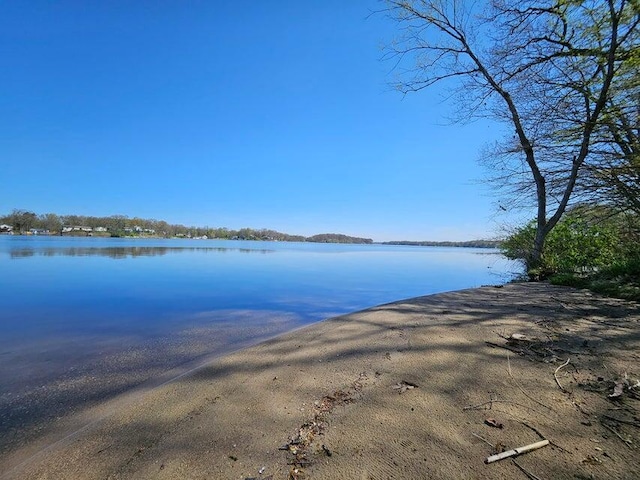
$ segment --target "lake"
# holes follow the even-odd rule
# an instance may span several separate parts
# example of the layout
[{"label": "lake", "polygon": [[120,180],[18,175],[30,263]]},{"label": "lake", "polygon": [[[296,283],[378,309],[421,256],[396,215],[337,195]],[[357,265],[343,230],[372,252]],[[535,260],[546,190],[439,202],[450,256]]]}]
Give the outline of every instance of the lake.
[{"label": "lake", "polygon": [[0,439],[0,453],[14,443],[29,438],[41,425],[156,379],[167,379],[209,357],[229,352],[319,320],[410,297],[504,282],[517,267],[494,250],[486,249],[233,241],[0,236]]}]

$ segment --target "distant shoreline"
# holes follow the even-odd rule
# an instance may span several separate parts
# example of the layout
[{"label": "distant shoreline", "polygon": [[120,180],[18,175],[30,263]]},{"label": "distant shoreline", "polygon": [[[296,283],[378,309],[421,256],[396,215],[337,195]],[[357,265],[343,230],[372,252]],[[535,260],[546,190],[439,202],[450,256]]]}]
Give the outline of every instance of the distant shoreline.
[{"label": "distant shoreline", "polygon": [[450,247],[482,248],[499,248],[502,242],[495,240],[472,240],[468,241],[399,241],[377,242],[384,245],[416,246]]},{"label": "distant shoreline", "polygon": [[40,214],[24,210],[15,209],[9,214],[0,216],[0,234],[16,234],[61,236],[135,238],[176,238],[299,242],[353,244],[376,244],[391,245],[496,248],[500,246],[500,241],[476,239],[467,241],[399,241],[375,242],[370,238],[346,235],[341,233],[322,233],[309,236],[290,234],[264,228],[258,229],[249,228],[231,229],[224,227],[207,227],[187,226],[180,224],[171,224],[163,220],[137,218],[124,215],[115,215],[104,217],[77,215],[59,215],[54,213]]}]

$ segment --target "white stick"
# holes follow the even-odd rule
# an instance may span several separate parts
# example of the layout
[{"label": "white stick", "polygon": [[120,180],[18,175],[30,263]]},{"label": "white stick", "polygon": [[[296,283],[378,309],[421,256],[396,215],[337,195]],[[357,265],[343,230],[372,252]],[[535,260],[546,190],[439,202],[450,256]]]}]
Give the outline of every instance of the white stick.
[{"label": "white stick", "polygon": [[507,458],[519,455],[523,453],[541,448],[549,444],[549,440],[543,440],[538,442],[521,447],[510,450],[494,455],[488,457],[485,461],[486,465],[487,464]]}]

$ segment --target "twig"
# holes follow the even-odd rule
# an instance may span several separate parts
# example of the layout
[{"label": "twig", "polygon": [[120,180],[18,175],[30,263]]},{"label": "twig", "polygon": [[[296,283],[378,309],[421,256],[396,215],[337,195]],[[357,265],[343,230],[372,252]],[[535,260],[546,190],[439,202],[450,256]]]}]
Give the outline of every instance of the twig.
[{"label": "twig", "polygon": [[[542,440],[546,439],[544,435],[537,429],[523,420],[518,419],[519,423],[530,429],[538,435]],[[569,451],[556,443],[550,440],[550,444],[555,447],[567,453],[571,453]]]},{"label": "twig", "polygon": [[550,298],[557,301],[565,310],[569,311],[573,310],[570,308],[557,298],[553,296],[550,296]]},{"label": "twig", "polygon": [[475,405],[470,405],[463,407],[463,411],[474,410],[478,410],[487,405],[490,405],[490,410],[493,403],[504,403],[514,405],[534,411],[538,411],[533,408],[513,401],[505,400],[494,399]]},{"label": "twig", "polygon": [[491,447],[492,448],[496,447],[487,440],[483,437],[479,435],[472,432],[472,435],[477,438],[481,440]]},{"label": "twig", "polygon": [[555,345],[552,347],[556,349],[556,350],[571,354],[577,355],[590,356],[596,356],[599,354],[590,352],[582,351],[571,350]]},{"label": "twig", "polygon": [[623,437],[611,427],[601,421],[601,425],[602,425],[617,436],[628,448],[632,448],[630,444],[631,444],[631,441]]},{"label": "twig", "polygon": [[568,358],[566,362],[559,366],[554,372],[554,377],[557,384],[562,391],[566,393],[568,391],[563,388],[558,379],[557,374],[559,371],[561,369],[569,364],[570,360],[570,358]]},{"label": "twig", "polygon": [[583,320],[600,325],[605,325],[610,326],[615,328],[626,329],[632,329],[633,327],[628,326],[619,324],[619,323],[610,322],[605,320],[598,320],[587,318],[585,318],[581,320]]},{"label": "twig", "polygon": [[532,473],[528,471],[518,463],[517,462],[514,458],[512,458],[512,462],[529,478],[532,480],[541,480],[541,479]]},{"label": "twig", "polygon": [[541,434],[539,430],[525,422],[526,421],[519,420],[520,423],[534,432],[539,436],[541,440],[545,440],[546,439],[544,435]]},{"label": "twig", "polygon": [[96,454],[102,453],[103,452],[107,450],[113,446],[113,444],[112,444],[108,445],[108,446],[101,449],[96,452]]},{"label": "twig", "polygon": [[640,423],[632,421],[621,419],[605,414],[604,413],[603,417],[617,422],[626,424],[640,428]]},{"label": "twig", "polygon": [[550,444],[549,440],[543,440],[538,442],[520,447],[490,456],[485,460],[485,464],[491,463],[507,458],[515,456],[544,447]]},{"label": "twig", "polygon": [[523,351],[515,348],[510,347],[506,345],[500,345],[492,342],[486,341],[485,342],[486,344],[490,346],[498,348],[502,348],[519,354],[523,354]]},{"label": "twig", "polygon": [[509,356],[507,353],[508,368],[508,372],[510,377],[525,396],[534,402],[548,409],[553,411],[553,408],[537,400],[528,394],[524,389],[518,382],[512,374],[510,364]]},{"label": "twig", "polygon": [[584,409],[579,403],[574,400],[572,400],[572,404],[583,414],[587,416],[592,415]]}]

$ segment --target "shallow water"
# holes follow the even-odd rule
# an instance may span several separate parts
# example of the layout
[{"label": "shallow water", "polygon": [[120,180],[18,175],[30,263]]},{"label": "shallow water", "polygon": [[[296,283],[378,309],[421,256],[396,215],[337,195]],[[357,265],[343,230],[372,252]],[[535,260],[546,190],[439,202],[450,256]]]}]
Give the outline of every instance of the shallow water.
[{"label": "shallow water", "polygon": [[213,354],[221,354],[322,319],[405,298],[451,290],[504,282],[516,267],[493,250],[482,249],[198,240],[120,239],[0,236],[0,437],[9,442],[34,424],[56,417],[122,392],[180,365],[186,365]]}]

